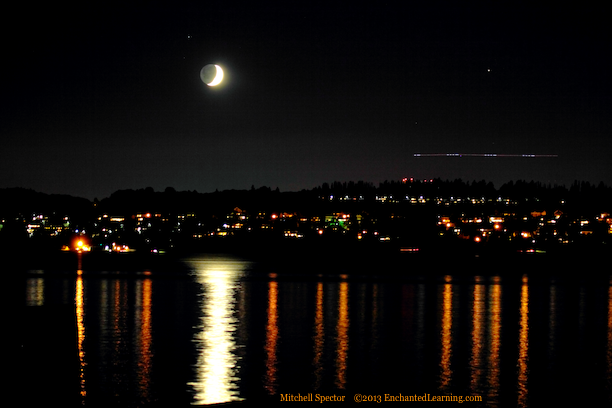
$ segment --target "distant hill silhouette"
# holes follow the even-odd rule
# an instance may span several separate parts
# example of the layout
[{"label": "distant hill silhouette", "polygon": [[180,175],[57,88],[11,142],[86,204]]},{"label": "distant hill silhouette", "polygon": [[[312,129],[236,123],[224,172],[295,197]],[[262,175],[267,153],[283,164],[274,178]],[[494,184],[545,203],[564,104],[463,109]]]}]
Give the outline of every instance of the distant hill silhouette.
[{"label": "distant hill silhouette", "polygon": [[20,214],[25,214],[44,211],[47,212],[54,212],[76,214],[86,211],[91,207],[91,201],[87,199],[68,195],[54,194],[47,194],[24,188],[7,188],[5,189],[0,189],[0,215]]},{"label": "distant hill silhouette", "polygon": [[435,179],[423,180],[383,181],[377,186],[367,181],[325,183],[312,189],[295,192],[281,192],[268,187],[252,188],[248,190],[229,190],[201,193],[195,191],[177,191],[170,186],[163,191],[155,191],[151,188],[119,190],[99,201],[59,194],[47,194],[24,188],[10,188],[0,189],[0,216],[4,217],[19,214],[25,215],[36,212],[69,214],[73,217],[88,216],[92,211],[123,214],[143,211],[169,213],[184,212],[211,213],[227,212],[228,208],[239,207],[246,211],[254,211],[260,208],[275,211],[294,211],[309,212],[322,206],[320,198],[341,199],[345,197],[356,198],[364,202],[373,201],[378,196],[390,196],[401,199],[407,196],[440,197],[480,197],[492,200],[500,196],[518,200],[532,200],[552,204],[564,200],[568,207],[584,210],[603,210],[612,206],[612,188],[600,183],[596,186],[588,182],[575,181],[570,187],[543,184],[539,182],[518,180],[505,183],[496,189],[491,182]]}]

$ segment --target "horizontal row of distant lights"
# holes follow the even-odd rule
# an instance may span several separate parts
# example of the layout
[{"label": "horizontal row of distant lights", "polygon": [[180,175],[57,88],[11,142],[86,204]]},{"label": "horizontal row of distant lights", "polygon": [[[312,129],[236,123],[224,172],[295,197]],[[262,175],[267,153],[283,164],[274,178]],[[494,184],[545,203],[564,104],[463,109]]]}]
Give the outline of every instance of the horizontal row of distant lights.
[{"label": "horizontal row of distant lights", "polygon": [[415,153],[413,157],[512,157],[535,158],[554,158],[559,156],[555,154],[508,154],[486,153]]}]

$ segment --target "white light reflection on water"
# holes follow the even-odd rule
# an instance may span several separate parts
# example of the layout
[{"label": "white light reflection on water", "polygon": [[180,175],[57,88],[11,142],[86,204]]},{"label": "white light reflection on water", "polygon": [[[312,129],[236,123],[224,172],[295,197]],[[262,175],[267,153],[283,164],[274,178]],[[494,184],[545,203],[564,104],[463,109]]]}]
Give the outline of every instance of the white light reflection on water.
[{"label": "white light reflection on water", "polygon": [[45,283],[44,278],[40,277],[38,278],[32,278],[27,280],[26,295],[26,306],[40,306],[44,304],[44,299]]},{"label": "white light reflection on water", "polygon": [[234,314],[237,292],[240,288],[240,280],[249,263],[230,258],[206,256],[206,257],[189,259],[189,263],[193,268],[196,279],[202,286],[203,291],[200,302],[201,310],[199,330],[193,340],[198,351],[198,359],[196,367],[196,381],[189,383],[195,392],[194,399],[194,404],[204,404],[217,403],[241,400],[237,384],[239,380],[237,372],[239,360],[236,350],[238,346],[236,340],[236,332],[238,328],[238,320]]}]

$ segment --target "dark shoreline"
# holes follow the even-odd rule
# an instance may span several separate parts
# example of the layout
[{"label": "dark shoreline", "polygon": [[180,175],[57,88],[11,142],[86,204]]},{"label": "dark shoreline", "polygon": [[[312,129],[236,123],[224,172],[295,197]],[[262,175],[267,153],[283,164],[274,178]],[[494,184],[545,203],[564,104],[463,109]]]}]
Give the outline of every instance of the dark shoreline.
[{"label": "dark shoreline", "polygon": [[606,248],[586,248],[529,253],[498,249],[480,249],[452,247],[431,247],[409,252],[396,245],[380,244],[365,244],[285,242],[250,242],[218,243],[201,248],[168,251],[162,255],[141,250],[129,253],[111,253],[96,251],[81,253],[42,250],[29,252],[17,251],[3,254],[3,259],[11,261],[14,270],[30,274],[40,271],[47,273],[75,273],[79,270],[90,273],[117,273],[143,275],[185,276],[192,270],[187,259],[209,255],[236,257],[250,262],[251,274],[268,273],[307,276],[350,274],[354,276],[405,277],[421,275],[486,276],[503,275],[520,276],[527,272],[541,276],[606,276],[610,273],[601,264],[607,260]]}]

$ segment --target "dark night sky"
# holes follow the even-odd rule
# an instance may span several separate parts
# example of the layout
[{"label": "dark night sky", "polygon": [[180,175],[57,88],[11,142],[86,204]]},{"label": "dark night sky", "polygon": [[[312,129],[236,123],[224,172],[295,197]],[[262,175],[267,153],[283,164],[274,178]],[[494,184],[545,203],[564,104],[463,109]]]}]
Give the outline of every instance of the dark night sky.
[{"label": "dark night sky", "polygon": [[[405,2],[400,9],[376,3],[367,7],[325,6],[288,2],[281,8],[225,2],[222,6],[200,2],[186,6],[141,1],[118,5],[105,2],[80,6],[20,6],[7,13],[2,34],[3,63],[0,187],[27,187],[43,192],[102,198],[121,188],[143,188],[209,191],[267,186],[287,191],[311,188],[324,182],[365,180],[376,183],[410,177],[493,181],[496,187],[510,180],[525,179],[569,185],[575,179],[612,185],[612,126],[610,32],[603,2],[598,6],[565,3],[551,8],[502,2]],[[444,153],[557,154],[559,158],[414,158],[414,153]],[[223,66],[226,75],[222,87],[208,88],[199,80],[199,68],[210,62]]]}]

